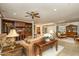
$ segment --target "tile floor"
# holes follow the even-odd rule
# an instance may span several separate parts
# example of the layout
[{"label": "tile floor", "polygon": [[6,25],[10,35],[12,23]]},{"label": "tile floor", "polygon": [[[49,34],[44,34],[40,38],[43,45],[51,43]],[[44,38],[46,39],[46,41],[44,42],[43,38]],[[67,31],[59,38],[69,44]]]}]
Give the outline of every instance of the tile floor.
[{"label": "tile floor", "polygon": [[[59,39],[59,45],[65,46],[64,47],[64,49],[56,56],[79,56],[79,42],[77,41],[78,42],[75,41],[74,45],[73,43],[69,43],[64,41],[62,41],[63,39],[60,41]],[[67,37],[67,39],[68,39],[68,38]]]}]

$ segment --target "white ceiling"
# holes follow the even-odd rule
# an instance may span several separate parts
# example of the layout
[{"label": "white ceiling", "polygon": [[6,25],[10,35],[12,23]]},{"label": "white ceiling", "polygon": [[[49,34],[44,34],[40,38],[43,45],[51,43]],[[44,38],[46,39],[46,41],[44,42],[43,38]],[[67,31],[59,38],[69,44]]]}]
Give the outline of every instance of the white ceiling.
[{"label": "white ceiling", "polygon": [[[47,22],[55,23],[67,21],[67,22],[73,20],[71,21],[75,20],[79,20],[79,4],[77,3],[0,3],[0,9],[6,18],[10,18],[20,20],[27,21],[31,21],[32,20],[31,17],[25,17],[26,14],[24,13],[27,11],[31,12],[32,11],[38,12],[40,14],[40,18],[36,20],[40,20],[40,23],[49,23]],[[56,9],[56,11],[53,10]]]}]

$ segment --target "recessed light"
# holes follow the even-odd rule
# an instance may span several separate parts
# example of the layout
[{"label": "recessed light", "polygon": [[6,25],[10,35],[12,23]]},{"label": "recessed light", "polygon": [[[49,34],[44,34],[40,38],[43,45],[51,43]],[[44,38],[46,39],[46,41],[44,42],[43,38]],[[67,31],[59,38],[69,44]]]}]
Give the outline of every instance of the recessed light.
[{"label": "recessed light", "polygon": [[13,15],[16,15],[16,13],[13,13]]},{"label": "recessed light", "polygon": [[55,11],[58,9],[53,9]]}]

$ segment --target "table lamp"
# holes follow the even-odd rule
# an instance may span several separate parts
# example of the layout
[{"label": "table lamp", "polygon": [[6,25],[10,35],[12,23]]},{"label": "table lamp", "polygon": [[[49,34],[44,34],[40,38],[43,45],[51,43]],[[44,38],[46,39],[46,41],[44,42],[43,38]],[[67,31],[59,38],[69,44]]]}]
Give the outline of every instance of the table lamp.
[{"label": "table lamp", "polygon": [[[11,46],[15,46],[14,45],[15,41],[15,37],[18,37],[19,35],[16,31],[15,29],[11,29],[8,35],[6,36],[10,39],[11,43]],[[15,47],[11,47],[13,48]]]}]

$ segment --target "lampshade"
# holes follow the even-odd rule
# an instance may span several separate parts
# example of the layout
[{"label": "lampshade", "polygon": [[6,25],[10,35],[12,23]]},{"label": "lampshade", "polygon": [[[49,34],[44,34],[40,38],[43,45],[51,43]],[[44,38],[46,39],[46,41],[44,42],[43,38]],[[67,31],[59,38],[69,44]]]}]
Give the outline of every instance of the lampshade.
[{"label": "lampshade", "polygon": [[9,37],[16,37],[20,35],[16,32],[16,30],[15,29],[11,29],[8,35],[6,36]]}]

